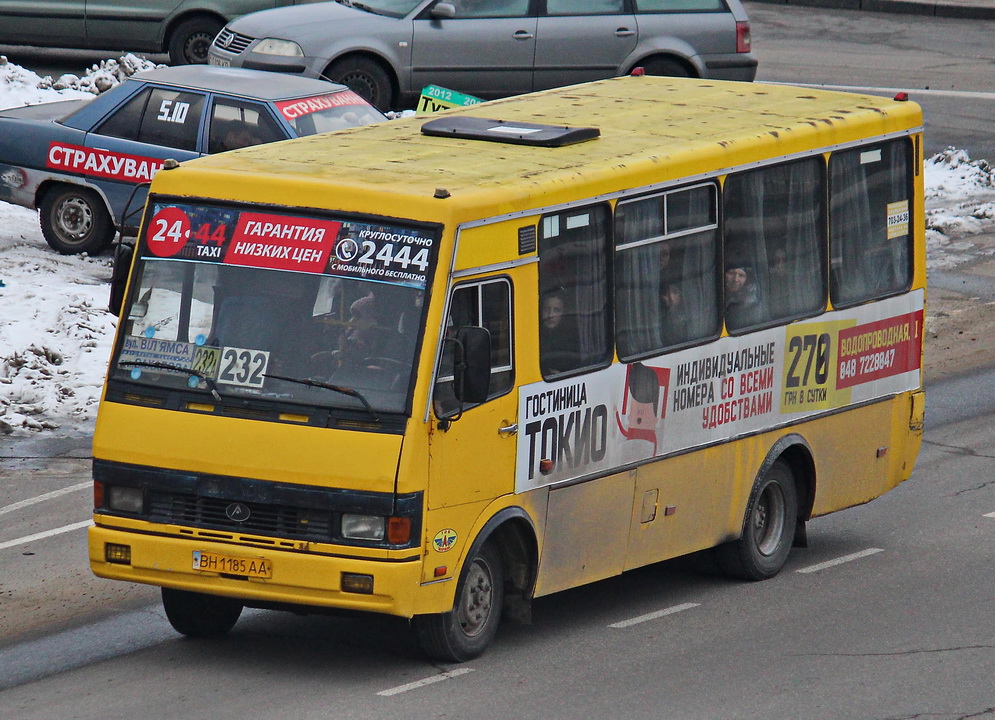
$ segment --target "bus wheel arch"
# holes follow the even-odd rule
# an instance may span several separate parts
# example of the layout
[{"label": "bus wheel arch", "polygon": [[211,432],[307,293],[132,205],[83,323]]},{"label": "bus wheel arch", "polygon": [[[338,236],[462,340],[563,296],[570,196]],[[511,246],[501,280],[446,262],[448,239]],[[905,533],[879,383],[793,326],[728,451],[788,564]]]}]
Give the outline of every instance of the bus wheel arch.
[{"label": "bus wheel arch", "polygon": [[642,67],[646,75],[695,78],[700,76],[694,65],[677,55],[662,53],[644,57],[630,68],[629,74],[637,67]]},{"label": "bus wheel arch", "polygon": [[338,57],[325,68],[322,75],[326,80],[345,85],[384,112],[391,110],[399,95],[399,82],[391,65],[378,55],[362,52],[355,52]]},{"label": "bus wheel arch", "polygon": [[792,546],[805,546],[804,522],[810,516],[814,494],[814,463],[809,445],[799,435],[789,435],[780,439],[769,452],[756,475],[745,510],[741,534],[736,540],[722,544],[714,549],[716,559],[721,571],[732,577],[749,580],[761,580],[768,579],[778,574],[786,561]]},{"label": "bus wheel arch", "polygon": [[483,654],[493,639],[503,615],[527,622],[530,617],[530,601],[534,587],[538,558],[536,535],[526,513],[521,508],[507,508],[493,517],[477,535],[466,554],[456,587],[453,607],[449,612],[414,616],[412,623],[419,646],[429,657],[450,662],[465,662]]}]

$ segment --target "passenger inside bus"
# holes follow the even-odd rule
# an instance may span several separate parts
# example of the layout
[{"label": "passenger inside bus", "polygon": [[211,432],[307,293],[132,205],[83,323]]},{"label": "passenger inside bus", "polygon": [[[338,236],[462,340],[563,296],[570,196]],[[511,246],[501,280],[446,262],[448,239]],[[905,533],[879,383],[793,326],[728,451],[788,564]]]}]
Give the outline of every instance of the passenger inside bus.
[{"label": "passenger inside bus", "polygon": [[725,315],[727,327],[731,330],[742,328],[757,324],[763,316],[752,266],[745,263],[737,262],[727,264],[724,275],[725,295]]},{"label": "passenger inside bus", "polygon": [[689,320],[684,302],[683,290],[679,282],[665,282],[661,286],[660,297],[660,305],[662,310],[661,339],[664,346],[675,345],[686,341],[690,338]]},{"label": "passenger inside bus", "polygon": [[568,313],[564,293],[559,290],[551,290],[543,295],[540,311],[540,366],[544,374],[554,374],[576,367],[578,363],[578,337],[574,315]]}]

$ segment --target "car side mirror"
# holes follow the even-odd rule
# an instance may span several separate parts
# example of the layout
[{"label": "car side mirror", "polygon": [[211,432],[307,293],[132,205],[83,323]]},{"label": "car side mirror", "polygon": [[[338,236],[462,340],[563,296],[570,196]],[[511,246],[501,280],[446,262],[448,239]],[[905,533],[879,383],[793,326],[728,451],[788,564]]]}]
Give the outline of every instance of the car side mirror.
[{"label": "car side mirror", "polygon": [[488,399],[491,372],[490,341],[489,332],[483,327],[465,326],[457,329],[455,336],[456,343],[454,389],[457,400],[461,403],[480,404]]},{"label": "car side mirror", "polygon": [[121,312],[131,266],[134,254],[134,246],[121,241],[115,248],[108,309],[114,315],[119,317]]},{"label": "car side mirror", "polygon": [[451,19],[456,17],[456,10],[454,4],[447,2],[439,2],[430,9],[430,16],[434,19]]}]

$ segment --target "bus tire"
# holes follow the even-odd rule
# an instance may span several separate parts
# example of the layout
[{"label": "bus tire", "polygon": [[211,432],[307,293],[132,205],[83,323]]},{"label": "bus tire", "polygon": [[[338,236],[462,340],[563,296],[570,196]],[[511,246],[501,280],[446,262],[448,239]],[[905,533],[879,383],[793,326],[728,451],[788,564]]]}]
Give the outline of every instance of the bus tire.
[{"label": "bus tire", "polygon": [[390,111],[394,99],[392,82],[388,73],[378,61],[369,58],[354,55],[345,57],[332,63],[323,75],[332,82],[348,86],[351,90],[382,111]]},{"label": "bus tire", "polygon": [[482,655],[494,638],[499,624],[504,594],[504,575],[500,556],[492,543],[485,543],[476,555],[465,564],[457,589],[455,605],[452,611],[438,614],[415,616],[413,623],[418,643],[425,654],[435,659],[452,662],[463,662]]},{"label": "bus tire", "polygon": [[737,540],[717,547],[715,551],[717,562],[723,572],[732,577],[749,580],[764,580],[775,576],[783,567],[792,546],[798,511],[796,482],[791,468],[785,460],[779,458],[759,477],[753,486],[745,515],[741,537]]},{"label": "bus tire", "polygon": [[85,252],[94,255],[101,253],[110,245],[114,237],[114,228],[111,217],[99,195],[92,190],[74,185],[58,185],[45,193],[40,204],[40,222],[43,235],[50,246],[60,254],[69,255]]},{"label": "bus tire", "polygon": [[162,602],[168,621],[177,632],[192,638],[207,638],[224,636],[233,628],[239,618],[243,608],[242,604],[235,600],[229,598],[184,591],[163,587],[162,592]]}]

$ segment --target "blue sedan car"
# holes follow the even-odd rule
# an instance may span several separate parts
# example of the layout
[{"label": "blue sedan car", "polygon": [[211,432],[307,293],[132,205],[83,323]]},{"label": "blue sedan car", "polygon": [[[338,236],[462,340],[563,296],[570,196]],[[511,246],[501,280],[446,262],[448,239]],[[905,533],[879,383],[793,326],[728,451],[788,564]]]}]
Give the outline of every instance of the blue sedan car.
[{"label": "blue sedan car", "polygon": [[0,137],[5,138],[0,151],[0,200],[40,210],[40,223],[44,236],[53,249],[63,254],[98,253],[110,246],[118,226],[123,234],[134,232],[150,179],[167,159],[182,161],[203,155],[382,121],[385,116],[345,86],[317,80],[251,70],[182,66],[143,72],[91,100],[73,100],[0,111]]}]

